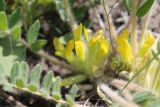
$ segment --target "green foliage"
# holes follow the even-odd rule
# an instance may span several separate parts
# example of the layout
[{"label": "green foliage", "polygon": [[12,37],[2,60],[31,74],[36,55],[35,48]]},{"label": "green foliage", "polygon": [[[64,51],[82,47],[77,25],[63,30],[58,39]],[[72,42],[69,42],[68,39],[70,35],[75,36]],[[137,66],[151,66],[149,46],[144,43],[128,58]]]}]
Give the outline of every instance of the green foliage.
[{"label": "green foliage", "polygon": [[25,87],[26,86],[27,86],[29,75],[29,68],[27,63],[26,62],[22,62],[21,64],[21,68],[22,72],[21,71],[22,74],[20,75],[24,78],[22,79]]},{"label": "green foliage", "polygon": [[1,18],[0,23],[0,29],[3,33],[4,32],[7,30],[7,18],[5,12],[1,11],[3,12],[0,12],[0,20]]},{"label": "green foliage", "polygon": [[73,85],[69,92],[69,94],[65,96],[67,101],[70,105],[71,106],[75,105],[74,104],[75,99],[77,94],[78,89],[76,85]]},{"label": "green foliage", "polygon": [[42,91],[45,92],[46,96],[47,95],[51,92],[50,91],[52,84],[53,75],[52,71],[49,71],[44,78],[42,82]]},{"label": "green foliage", "polygon": [[27,33],[27,39],[28,43],[33,44],[37,39],[40,27],[40,23],[38,19],[37,21],[34,22],[29,29]]},{"label": "green foliage", "polygon": [[33,69],[31,75],[30,82],[29,83],[33,85],[37,88],[39,88],[39,84],[40,86],[39,82],[41,74],[41,66],[40,65],[36,65]]},{"label": "green foliage", "polygon": [[45,40],[41,40],[43,39],[39,40],[38,40],[31,45],[33,51],[36,52],[40,50],[41,48],[42,50],[42,47],[46,45],[47,41]]},{"label": "green foliage", "polygon": [[139,103],[141,103],[150,99],[154,97],[153,96],[150,92],[139,92],[141,93],[136,93],[134,96],[134,102]]},{"label": "green foliage", "polygon": [[131,4],[132,6],[131,0],[123,0],[125,6],[130,12],[131,10]]},{"label": "green foliage", "polygon": [[17,62],[13,64],[10,76],[10,79],[11,83],[16,84],[16,80],[17,80],[20,74],[20,64]]},{"label": "green foliage", "polygon": [[149,0],[145,1],[145,2],[137,11],[137,15],[138,17],[142,17],[148,13],[152,6],[155,0]]},{"label": "green foliage", "polygon": [[5,73],[4,69],[2,65],[2,63],[0,63],[0,78],[1,82],[0,80],[0,85],[3,85],[7,82]]},{"label": "green foliage", "polygon": [[16,41],[20,40],[22,31],[21,32],[21,27],[18,25],[14,26],[11,30],[12,36],[12,38]]},{"label": "green foliage", "polygon": [[21,13],[21,9],[19,8],[16,9],[16,10],[12,12],[11,16],[9,18],[9,28],[11,28],[15,26],[18,22],[20,18]]},{"label": "green foliage", "polygon": [[57,10],[59,14],[61,19],[64,21],[68,20],[67,19],[66,13],[64,9],[64,7],[63,0],[55,0],[54,2],[56,6],[56,10]]},{"label": "green foliage", "polygon": [[17,79],[16,82],[17,87],[22,88],[24,88],[24,83],[22,79]]},{"label": "green foliage", "polygon": [[[62,100],[68,105],[73,105],[74,103],[75,98],[77,94],[77,91],[78,89],[76,85],[72,86],[72,87],[70,90],[68,95],[66,95],[66,101],[61,98],[61,81],[60,77],[54,77],[52,71],[49,71],[44,77],[41,84],[41,80],[40,76],[42,71],[40,65],[36,65],[32,70],[32,73],[30,78],[29,75],[29,71],[28,66],[26,62],[16,62],[15,64],[14,62],[11,73],[9,77],[8,76],[4,75],[0,75],[1,82],[2,81],[6,81],[9,83],[5,84],[1,84],[6,91],[13,89],[13,87],[16,88],[28,90],[28,92],[34,93],[46,98],[53,98],[54,101]],[[4,70],[3,69],[2,64],[0,64],[0,73],[4,74]],[[6,80],[6,76],[7,77],[10,79],[10,82]],[[61,103],[56,106],[61,105],[60,107],[62,107]]]},{"label": "green foliage", "polygon": [[6,76],[7,75],[9,75],[11,71],[12,66],[15,61],[21,61],[25,60],[26,50],[22,44],[12,40],[11,39],[10,37],[6,37],[2,39],[0,39],[0,61],[2,64],[4,68]]},{"label": "green foliage", "polygon": [[0,11],[5,11],[5,4],[4,0],[0,0]]},{"label": "green foliage", "polygon": [[60,86],[61,81],[60,77],[56,77],[53,81],[53,89],[52,94],[54,99],[59,100],[61,99],[61,95],[60,88],[61,84]]}]

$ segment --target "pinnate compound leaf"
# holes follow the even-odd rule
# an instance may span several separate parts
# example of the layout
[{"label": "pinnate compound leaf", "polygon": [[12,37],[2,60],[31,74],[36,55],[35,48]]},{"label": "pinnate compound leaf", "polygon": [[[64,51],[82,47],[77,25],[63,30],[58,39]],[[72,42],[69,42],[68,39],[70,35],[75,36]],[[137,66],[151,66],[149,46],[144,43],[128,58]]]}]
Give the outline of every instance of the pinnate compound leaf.
[{"label": "pinnate compound leaf", "polygon": [[33,44],[37,39],[40,27],[40,23],[38,19],[37,21],[34,22],[29,29],[27,33],[27,39],[28,43]]},{"label": "pinnate compound leaf", "polygon": [[14,62],[19,61],[17,62],[23,61],[25,60],[26,54],[26,48],[24,48],[24,46],[20,43],[11,39],[11,40],[7,37],[3,37],[5,38],[0,39],[0,61],[2,64],[5,71],[5,73],[8,77],[10,75],[12,67]]}]

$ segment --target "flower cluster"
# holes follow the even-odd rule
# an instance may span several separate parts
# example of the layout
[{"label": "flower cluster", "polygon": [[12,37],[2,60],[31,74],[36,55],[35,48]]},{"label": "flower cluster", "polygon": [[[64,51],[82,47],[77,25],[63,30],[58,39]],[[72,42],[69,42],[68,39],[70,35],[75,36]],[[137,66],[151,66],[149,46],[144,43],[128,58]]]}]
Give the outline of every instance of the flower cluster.
[{"label": "flower cluster", "polygon": [[73,39],[69,40],[66,46],[61,43],[59,39],[60,38],[54,38],[53,42],[56,50],[55,54],[65,59],[77,70],[81,72],[90,76],[97,77],[100,72],[98,69],[103,66],[109,51],[109,45],[108,41],[104,38],[103,32],[104,31],[100,30],[94,35],[89,35],[88,31],[81,23],[74,32],[73,30]]},{"label": "flower cluster", "polygon": [[[120,35],[118,36],[117,41],[117,49],[120,54],[122,59],[125,62],[123,63],[131,64],[133,59],[133,51],[131,46],[129,42],[129,29],[124,29]],[[142,60],[150,53],[150,50],[153,45],[155,42],[155,38],[152,34],[151,32],[147,32],[146,35],[146,37],[143,43],[144,44],[140,44],[137,57]]]}]

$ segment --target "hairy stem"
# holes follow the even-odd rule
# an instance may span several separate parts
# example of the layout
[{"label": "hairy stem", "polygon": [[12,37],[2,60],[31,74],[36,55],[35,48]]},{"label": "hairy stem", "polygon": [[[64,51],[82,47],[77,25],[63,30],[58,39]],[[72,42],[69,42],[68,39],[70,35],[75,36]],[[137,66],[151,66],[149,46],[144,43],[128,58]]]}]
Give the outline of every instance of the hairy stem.
[{"label": "hairy stem", "polygon": [[131,17],[132,27],[131,38],[132,42],[133,54],[134,59],[133,57],[133,70],[136,70],[137,68],[137,38],[136,25],[136,16],[137,4],[137,0],[132,0],[132,11],[131,15],[132,19]]},{"label": "hairy stem", "polygon": [[[116,51],[116,50],[113,45],[113,41],[115,41],[117,37],[117,33],[115,29],[115,25],[114,27],[113,22],[110,16],[110,14],[112,10],[114,7],[109,11],[108,12],[109,9],[107,4],[106,6],[105,0],[103,0],[103,5],[104,11],[106,15],[105,16],[107,17],[105,17],[107,21],[109,33],[111,45],[114,52]],[[115,7],[116,7],[116,6],[115,5]],[[113,36],[113,37],[112,38],[112,36]]]},{"label": "hairy stem", "polygon": [[150,14],[147,14],[147,16],[145,16],[143,21],[141,33],[139,42],[141,46],[143,40],[145,36],[146,30],[147,30],[148,22]]},{"label": "hairy stem", "polygon": [[73,31],[74,30],[77,28],[77,23],[76,23],[74,15],[72,13],[71,8],[69,2],[69,0],[65,0],[63,1],[64,5],[64,8],[66,12],[67,18],[69,19],[69,23]]},{"label": "hairy stem", "polygon": [[88,79],[89,78],[85,75],[80,74],[78,75],[69,77],[61,80],[61,86],[68,86],[78,83],[82,82]]},{"label": "hairy stem", "polygon": [[105,15],[106,13],[105,18],[106,20],[110,28],[109,27],[109,32],[110,32],[114,39],[115,41],[117,37],[117,33],[114,25],[112,19],[110,15],[111,11],[111,9],[109,12],[109,8],[106,2],[104,1],[106,0],[103,0],[103,4]]}]

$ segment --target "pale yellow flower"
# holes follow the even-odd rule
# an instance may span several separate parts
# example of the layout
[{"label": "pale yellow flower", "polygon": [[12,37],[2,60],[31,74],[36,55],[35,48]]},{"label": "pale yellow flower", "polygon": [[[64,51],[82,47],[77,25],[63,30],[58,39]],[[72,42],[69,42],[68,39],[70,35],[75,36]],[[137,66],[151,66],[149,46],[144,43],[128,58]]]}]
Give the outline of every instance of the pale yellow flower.
[{"label": "pale yellow flower", "polygon": [[132,49],[128,41],[129,31],[128,29],[125,29],[117,39],[117,49],[121,56],[124,62],[127,63],[131,64],[132,58],[133,58]]},{"label": "pale yellow flower", "polygon": [[150,33],[152,32],[148,32],[147,34],[144,42],[141,46],[139,50],[139,56],[141,57],[146,56],[144,55],[148,53],[150,49],[153,45],[155,41],[155,37]]}]

